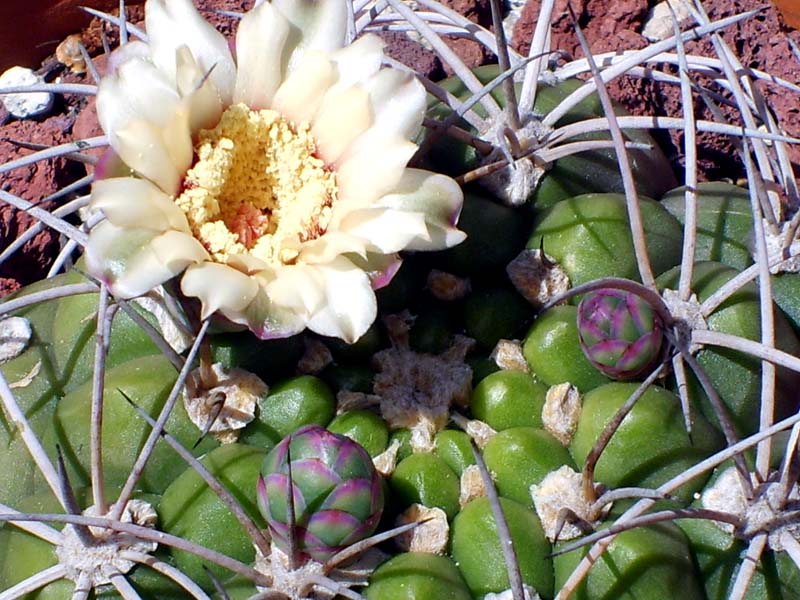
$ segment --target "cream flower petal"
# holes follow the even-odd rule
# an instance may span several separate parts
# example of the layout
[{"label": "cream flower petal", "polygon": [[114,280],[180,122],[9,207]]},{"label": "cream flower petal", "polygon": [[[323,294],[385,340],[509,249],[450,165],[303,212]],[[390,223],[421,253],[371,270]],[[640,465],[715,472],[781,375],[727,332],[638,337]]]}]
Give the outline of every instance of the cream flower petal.
[{"label": "cream flower petal", "polygon": [[175,80],[176,72],[176,53],[181,46],[188,46],[204,73],[208,73],[211,80],[219,92],[224,104],[228,105],[231,101],[236,77],[236,67],[225,38],[198,13],[191,0],[149,0],[145,5],[145,23],[153,60],[171,79]]},{"label": "cream flower petal", "polygon": [[292,29],[288,40],[287,49],[292,48],[291,54],[287,58],[287,73],[293,72],[299,64],[303,53],[310,50],[332,51],[344,46],[346,32],[347,10],[347,4],[339,0],[273,0],[272,4],[283,14],[292,25]]},{"label": "cream flower petal", "polygon": [[176,57],[176,86],[182,97],[189,113],[189,128],[193,134],[202,129],[212,128],[218,121],[223,111],[222,101],[218,91],[212,82],[201,69],[188,47],[184,46],[178,49]]},{"label": "cream flower petal", "polygon": [[378,255],[385,260],[380,263],[382,268],[373,270],[367,272],[370,278],[373,290],[377,290],[389,285],[396,274],[402,265],[402,260],[396,255],[390,256]]},{"label": "cream flower petal", "polygon": [[308,264],[321,264],[328,263],[343,254],[354,254],[366,257],[367,252],[364,240],[337,229],[332,231],[328,231],[325,235],[303,244],[298,260]]},{"label": "cream flower petal", "polygon": [[130,40],[127,44],[119,46],[108,55],[107,70],[109,75],[114,74],[121,65],[134,57],[139,58],[150,59],[150,50],[148,44],[139,40]]},{"label": "cream flower petal", "polygon": [[321,335],[337,337],[349,343],[353,343],[361,337],[373,322],[377,314],[377,302],[368,276],[347,259],[341,257],[328,265],[316,267],[316,271],[321,278],[326,301],[320,309],[312,315],[308,322],[308,328]]},{"label": "cream flower petal", "polygon": [[373,34],[366,34],[344,47],[332,52],[330,56],[336,67],[338,77],[336,83],[337,87],[348,87],[356,83],[364,82],[377,73],[382,64],[384,43],[381,38]]},{"label": "cream flower petal", "polygon": [[456,245],[465,239],[466,235],[455,227],[463,204],[463,193],[457,183],[449,177],[418,169],[406,169],[399,183],[392,192],[382,197],[376,204],[400,211],[414,212],[424,214],[430,238],[418,237],[408,243],[407,250],[438,250]]},{"label": "cream flower petal", "polygon": [[96,181],[92,188],[91,201],[92,208],[102,210],[108,220],[116,226],[147,229],[159,231],[175,230],[190,234],[190,229],[184,213],[175,204],[172,198],[163,193],[158,187],[146,180],[129,177],[119,177]]},{"label": "cream flower petal", "polygon": [[130,167],[154,181],[167,193],[174,193],[182,173],[188,168],[192,158],[192,147],[185,104],[174,87],[166,78],[149,60],[134,56],[123,64],[111,75],[103,79],[99,87],[97,99],[98,118],[103,129],[107,132],[111,146]]},{"label": "cream flower petal", "polygon": [[270,298],[279,306],[293,310],[306,318],[320,309],[325,301],[325,294],[322,280],[314,267],[302,264],[283,266],[276,271],[274,279],[269,282],[265,288]]},{"label": "cream flower petal", "polygon": [[382,139],[373,136],[368,140],[362,135],[340,160],[337,166],[337,182],[339,189],[339,197],[352,204],[366,206],[393,189],[401,179],[406,165],[418,148],[415,144],[407,140],[392,135]]},{"label": "cream flower petal", "polygon": [[273,97],[272,108],[296,123],[311,121],[319,106],[326,91],[335,80],[336,75],[334,65],[325,53],[309,51],[303,55],[297,68],[282,83]]},{"label": "cream flower petal", "polygon": [[131,176],[131,170],[129,166],[125,164],[113,148],[109,146],[102,154],[94,167],[94,178],[96,182],[104,179],[116,177]]},{"label": "cream flower petal", "polygon": [[406,249],[416,251],[432,251],[450,248],[459,244],[465,240],[467,236],[464,232],[459,230],[455,227],[446,227],[429,224],[429,229],[430,241],[426,241],[419,237],[409,243]]},{"label": "cream flower petal", "polygon": [[356,85],[345,89],[329,91],[323,99],[322,104],[313,121],[311,131],[316,141],[318,150],[322,159],[329,164],[335,162],[355,139],[371,125],[371,114],[368,94],[361,88]]},{"label": "cream flower petal", "polygon": [[244,102],[252,109],[261,109],[268,108],[282,78],[283,54],[286,40],[289,34],[289,24],[284,16],[269,2],[265,2],[244,15],[238,27],[236,40],[237,72],[235,88],[233,99],[234,103]]},{"label": "cream flower petal", "polygon": [[227,259],[226,264],[235,269],[243,273],[250,275],[269,269],[268,265],[262,260],[254,256],[247,254],[230,254]]},{"label": "cream flower petal", "polygon": [[[416,146],[408,140],[415,137],[421,125],[425,106],[425,94],[421,85],[412,75],[385,68],[363,84],[370,97],[370,110],[373,122],[350,146],[338,160],[340,189],[344,188],[340,196],[348,200],[357,199],[362,203],[388,192],[399,180],[408,161],[416,150]],[[356,173],[366,174],[367,178],[381,187],[374,187],[364,180],[360,190]],[[376,158],[385,156],[386,160],[379,164]]]},{"label": "cream flower petal", "polygon": [[145,58],[134,56],[119,66],[113,74],[106,77],[100,83],[97,96],[98,112],[98,119],[104,131],[112,132],[132,121],[143,120],[162,126],[167,124],[181,107],[181,98],[174,86],[154,64]]},{"label": "cream flower petal", "polygon": [[209,257],[200,243],[191,236],[177,231],[156,232],[151,230],[118,227],[106,221],[99,224],[91,231],[85,253],[87,269],[108,285],[114,295],[124,298],[131,298],[144,294],[180,273],[190,264],[205,260]]},{"label": "cream flower petal", "polygon": [[379,71],[383,55],[383,41],[376,36],[369,34],[331,54],[336,70],[336,81],[328,90],[322,99],[321,105],[313,120],[312,132],[318,143],[321,157],[328,163],[336,162],[354,140],[370,127],[374,125],[375,103],[369,96],[369,84]]},{"label": "cream flower petal", "polygon": [[341,197],[365,203],[388,192],[400,179],[406,164],[416,150],[416,145],[408,140],[416,135],[421,125],[424,112],[425,98],[423,87],[411,75],[390,69],[386,69],[379,72],[363,85],[370,96],[370,111],[373,116],[373,123],[350,146],[338,160]]},{"label": "cream flower petal", "polygon": [[219,311],[223,314],[240,312],[248,306],[256,296],[259,290],[257,282],[247,275],[231,267],[222,264],[210,262],[204,262],[187,267],[181,281],[181,291],[188,296],[199,298],[202,304],[201,318],[205,319],[215,312]]},{"label": "cream flower petal", "polygon": [[373,290],[377,290],[389,284],[402,265],[402,260],[398,254],[390,254],[368,253],[366,258],[351,255],[347,257],[355,265],[367,274],[370,279]]},{"label": "cream flower petal", "polygon": [[395,253],[408,247],[412,242],[425,243],[431,243],[423,212],[411,212],[389,209],[380,207],[352,211],[343,218],[339,226],[340,230],[369,242],[370,249],[379,251],[386,254]]},{"label": "cream flower petal", "polygon": [[[306,321],[304,317],[289,309],[276,305],[266,292],[263,283],[260,283],[258,293],[248,306],[240,311],[229,311],[225,315],[230,321],[246,327],[255,335],[261,339],[273,339],[290,337],[306,329]],[[254,277],[260,281],[259,276]]]},{"label": "cream flower petal", "polygon": [[[178,191],[183,175],[191,164],[191,145],[189,136],[188,115],[184,112],[176,114],[174,119],[164,129],[147,121],[134,121],[117,130],[110,136],[112,145],[122,160],[132,169],[157,184],[164,192],[173,195]],[[189,158],[185,157],[184,140],[189,141]]]},{"label": "cream flower petal", "polygon": [[365,83],[365,89],[369,95],[374,124],[370,132],[366,135],[375,135],[379,131],[383,135],[393,134],[406,139],[414,139],[420,130],[425,110],[426,96],[423,86],[412,74],[394,69],[383,69]]}]

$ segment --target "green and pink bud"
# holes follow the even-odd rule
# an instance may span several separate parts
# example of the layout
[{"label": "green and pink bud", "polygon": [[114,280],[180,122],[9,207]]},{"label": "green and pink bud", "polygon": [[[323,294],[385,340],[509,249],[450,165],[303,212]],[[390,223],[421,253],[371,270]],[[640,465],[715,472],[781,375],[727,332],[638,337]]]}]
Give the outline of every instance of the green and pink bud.
[{"label": "green and pink bud", "polygon": [[578,329],[581,348],[588,359],[595,367],[609,377],[616,379],[632,379],[644,371],[658,358],[663,338],[663,326],[660,318],[649,303],[635,293],[609,288],[587,293],[578,306]]},{"label": "green and pink bud", "polygon": [[[308,425],[285,437],[265,458],[259,479],[257,496],[259,508],[267,523],[274,542],[285,553],[291,553],[292,540],[297,560],[311,559],[323,562],[344,548],[367,537],[375,530],[382,513],[384,500],[380,476],[376,471],[369,455],[359,444],[344,436],[332,433],[317,425]],[[291,526],[289,502],[290,485],[294,507],[294,531]]]}]

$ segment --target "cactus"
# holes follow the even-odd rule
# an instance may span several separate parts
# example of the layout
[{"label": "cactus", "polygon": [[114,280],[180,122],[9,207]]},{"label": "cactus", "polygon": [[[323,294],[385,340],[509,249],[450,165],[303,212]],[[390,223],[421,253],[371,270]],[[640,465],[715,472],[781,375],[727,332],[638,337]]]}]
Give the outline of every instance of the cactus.
[{"label": "cactus", "polygon": [[[796,96],[797,85],[744,66],[719,32],[753,13],[711,22],[700,4],[692,6],[679,34],[637,50],[547,62],[556,2],[544,1],[527,60],[503,38],[499,2],[491,1],[496,19],[492,33],[433,0],[416,3],[271,0],[239,23],[239,29],[275,33],[227,40],[204,25],[187,0],[148,0],[147,33],[119,18],[99,13],[122,47],[109,63],[123,68],[100,85],[101,120],[109,135],[41,150],[0,166],[0,177],[54,157],[96,162],[88,151],[113,146],[95,165],[92,210],[77,216],[89,196],[59,201],[60,195],[89,190],[86,178],[46,202],[2,192],[0,198],[40,222],[0,254],[6,261],[45,225],[65,240],[49,277],[0,302],[0,334],[0,465],[7,476],[0,495],[0,595],[7,598],[136,597],[408,598],[583,598],[670,597],[682,582],[692,598],[790,598],[800,579],[800,532],[796,512],[797,385],[797,186],[785,124],[775,121],[762,82]],[[337,110],[313,115],[311,126],[275,125],[299,145],[314,137],[315,150],[281,156],[324,188],[335,170],[356,154],[360,163],[339,180],[348,210],[337,214],[324,202],[298,216],[281,207],[280,219],[301,223],[301,242],[281,240],[272,264],[257,241],[270,234],[271,210],[242,202],[221,220],[247,252],[227,242],[218,248],[208,226],[178,206],[213,187],[193,156],[225,152],[222,112],[242,111],[233,100],[264,107],[311,112],[324,95]],[[378,69],[384,56],[375,37],[359,37],[357,52],[302,56],[297,47],[325,54],[339,43],[328,36],[335,29],[353,43],[356,35],[388,29],[420,35],[455,75],[421,87],[405,72]],[[679,88],[685,108],[704,102],[719,116],[710,122],[689,113],[628,116],[610,101],[606,85],[619,76]],[[735,138],[748,186],[698,183],[695,144],[700,132]],[[444,43],[453,32],[497,54],[499,64],[471,71]],[[204,43],[158,48],[145,59],[141,39],[164,40],[156,13],[168,15]],[[687,159],[680,184],[648,127],[677,130]],[[271,43],[289,50],[270,69],[248,71],[248,51]],[[229,375],[255,371],[263,393],[240,406]],[[135,75],[160,84],[156,104],[120,82]],[[45,82],[36,91],[93,96],[99,87]],[[144,111],[157,126],[122,127],[124,104]],[[144,201],[133,215],[110,193],[118,185]],[[701,59],[686,52],[692,39],[710,40],[716,54]],[[202,403],[205,426],[190,422],[187,397]],[[366,114],[379,124],[361,145],[356,138]],[[239,421],[218,438],[215,421]],[[278,12],[298,17],[282,31]],[[460,374],[456,386],[436,364]],[[144,143],[166,155],[137,154]],[[362,440],[369,453],[339,434]]]}]

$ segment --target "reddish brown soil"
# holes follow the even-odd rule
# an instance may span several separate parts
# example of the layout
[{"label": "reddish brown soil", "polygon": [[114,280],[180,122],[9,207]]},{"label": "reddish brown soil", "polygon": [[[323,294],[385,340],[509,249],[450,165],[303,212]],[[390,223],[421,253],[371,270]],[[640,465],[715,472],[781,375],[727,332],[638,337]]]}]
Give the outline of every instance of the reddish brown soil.
[{"label": "reddish brown soil", "polygon": [[[58,189],[70,183],[83,174],[83,168],[76,164],[60,159],[37,163],[29,168],[16,169],[1,176],[3,189],[34,203],[39,202]],[[37,235],[0,267],[0,296],[10,292],[21,286],[43,277],[58,250],[58,237],[47,229]],[[75,116],[68,114],[60,114],[41,121],[14,121],[3,126],[0,135],[0,161],[6,162],[30,153],[12,142],[19,140],[50,146],[72,141],[71,131]],[[23,211],[19,211],[0,201],[0,251],[28,228],[38,221]],[[43,207],[50,207],[45,203]]]},{"label": "reddish brown soil", "polygon": [[[25,141],[50,146],[99,133],[92,102],[78,96],[67,96],[58,100],[50,117],[19,123],[0,110],[0,164],[31,152],[12,142]],[[640,33],[647,11],[647,0],[570,0],[594,52],[606,51],[621,47],[638,48],[647,44]],[[800,62],[792,58],[780,19],[775,10],[767,10],[749,22],[730,29],[724,34],[747,66],[760,68],[795,82],[800,82]],[[39,201],[84,173],[84,165],[57,160],[44,162],[0,176],[2,189],[30,201]],[[0,266],[0,296],[43,276],[58,247],[58,236],[45,230],[11,259]],[[677,89],[628,78],[612,85],[613,96],[636,114],[678,114],[679,102]],[[408,64],[435,81],[447,73],[436,55],[399,33],[382,32],[389,55]],[[726,140],[702,135],[700,142],[701,176],[705,178],[739,177],[742,169],[733,158],[732,148]],[[800,135],[800,112],[795,95],[781,94],[768,86],[761,87],[789,135]],[[211,10],[243,11],[251,8],[253,0],[201,0],[203,14],[227,35],[235,32],[236,21]],[[554,46],[576,56],[582,55],[566,7],[567,0],[558,0],[553,40]],[[35,221],[27,215],[0,203],[0,251]],[[82,32],[82,41],[93,56],[101,54],[104,35],[112,45],[117,41],[114,28],[94,19]],[[540,0],[529,0],[515,31],[514,45],[521,52],[527,52]],[[489,0],[446,0],[446,4],[481,25],[490,26]],[[447,41],[469,66],[477,66],[493,59],[476,44],[467,40],[454,38]],[[760,5],[759,0],[716,0],[708,3],[710,16],[714,19]],[[69,73],[50,56],[39,70],[51,81],[60,76],[67,82],[92,82],[90,75]],[[680,169],[682,136],[676,133],[661,135],[661,141]],[[33,13],[30,3],[4,1],[0,2],[0,19],[16,4]],[[128,15],[132,22],[141,24],[143,12],[142,6],[129,6]],[[711,54],[708,43],[689,46],[689,52]],[[697,118],[710,118],[702,106],[695,106]],[[93,4],[117,5],[117,0],[93,0]],[[57,34],[48,29],[46,34],[62,36],[71,31],[56,28]],[[800,35],[793,31],[790,35],[800,43]],[[56,5],[66,5],[69,0],[59,0]],[[0,45],[7,43],[0,34]]]},{"label": "reddish brown soil", "polygon": [[64,37],[81,29],[90,21],[91,17],[79,7],[86,6],[105,11],[111,10],[119,6],[119,0],[1,0],[0,5],[0,72],[14,65],[21,65],[36,69],[40,62],[55,51],[56,46]]}]

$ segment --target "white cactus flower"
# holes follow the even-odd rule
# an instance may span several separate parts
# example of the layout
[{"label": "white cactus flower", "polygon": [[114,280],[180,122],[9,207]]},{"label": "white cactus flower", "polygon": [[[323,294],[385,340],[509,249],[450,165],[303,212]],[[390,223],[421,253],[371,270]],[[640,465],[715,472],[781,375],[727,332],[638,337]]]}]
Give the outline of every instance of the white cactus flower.
[{"label": "white cactus flower", "polygon": [[365,332],[376,316],[375,289],[387,284],[399,266],[401,250],[438,250],[456,245],[466,236],[455,227],[464,197],[451,178],[406,166],[417,147],[411,140],[419,133],[425,106],[425,91],[411,73],[382,67],[383,47],[380,38],[368,34],[345,46],[347,0],[275,0],[258,5],[241,19],[232,52],[226,39],[201,17],[190,0],[147,0],[145,22],[149,41],[126,44],[112,58],[113,71],[101,81],[97,98],[98,116],[114,152],[127,168],[124,175],[97,180],[92,191],[92,205],[107,217],[91,233],[86,253],[88,269],[123,299],[138,296],[182,273],[181,292],[202,302],[202,318],[216,313],[264,338],[285,337],[306,329],[353,342]]}]

